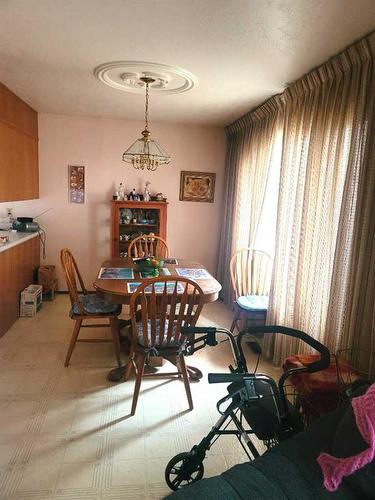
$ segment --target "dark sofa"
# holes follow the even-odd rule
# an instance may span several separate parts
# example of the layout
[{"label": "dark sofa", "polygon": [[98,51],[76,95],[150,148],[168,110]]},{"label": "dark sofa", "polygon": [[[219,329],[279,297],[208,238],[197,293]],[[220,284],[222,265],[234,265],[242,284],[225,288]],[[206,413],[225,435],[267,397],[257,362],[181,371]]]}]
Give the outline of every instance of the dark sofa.
[{"label": "dark sofa", "polygon": [[[218,476],[202,480],[169,495],[167,500],[186,500],[190,499],[219,500],[261,499],[273,500],[286,499],[293,500],[340,499],[375,500],[375,461],[360,470],[344,479],[336,492],[328,492],[323,485],[323,477],[316,459],[322,450],[333,454],[333,450],[353,448],[358,452],[366,446],[356,428],[354,423],[348,428],[348,417],[354,422],[350,403],[346,403],[332,413],[324,415],[316,421],[306,430],[283,442],[254,461],[238,465]],[[348,453],[335,456],[348,456],[354,453]]]}]

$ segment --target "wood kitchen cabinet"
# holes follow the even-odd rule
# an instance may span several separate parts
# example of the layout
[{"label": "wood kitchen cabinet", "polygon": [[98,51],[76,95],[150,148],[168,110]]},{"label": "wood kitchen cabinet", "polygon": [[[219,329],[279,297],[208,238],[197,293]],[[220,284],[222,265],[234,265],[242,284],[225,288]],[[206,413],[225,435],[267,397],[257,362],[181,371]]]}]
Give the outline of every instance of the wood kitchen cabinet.
[{"label": "wood kitchen cabinet", "polygon": [[0,82],[0,202],[34,199],[39,197],[38,141],[38,126],[37,113],[29,106],[2,84]]},{"label": "wood kitchen cabinet", "polygon": [[37,236],[1,252],[0,253],[0,274],[1,278],[0,289],[0,337],[9,329],[19,316],[19,312],[20,292],[27,286],[33,282],[34,274],[40,263],[40,246],[39,237]]}]

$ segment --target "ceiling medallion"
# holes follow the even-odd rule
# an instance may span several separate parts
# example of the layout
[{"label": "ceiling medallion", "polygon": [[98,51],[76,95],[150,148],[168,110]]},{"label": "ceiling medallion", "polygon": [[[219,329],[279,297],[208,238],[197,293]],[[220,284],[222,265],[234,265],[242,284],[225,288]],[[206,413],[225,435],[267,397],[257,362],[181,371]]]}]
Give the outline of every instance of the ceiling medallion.
[{"label": "ceiling medallion", "polygon": [[136,61],[115,61],[103,64],[95,68],[94,75],[102,82],[112,87],[123,91],[135,93],[144,93],[145,84],[143,79],[147,78],[153,81],[148,85],[151,91],[157,93],[174,94],[186,92],[198,84],[198,79],[190,72],[180,67],[148,62]]}]

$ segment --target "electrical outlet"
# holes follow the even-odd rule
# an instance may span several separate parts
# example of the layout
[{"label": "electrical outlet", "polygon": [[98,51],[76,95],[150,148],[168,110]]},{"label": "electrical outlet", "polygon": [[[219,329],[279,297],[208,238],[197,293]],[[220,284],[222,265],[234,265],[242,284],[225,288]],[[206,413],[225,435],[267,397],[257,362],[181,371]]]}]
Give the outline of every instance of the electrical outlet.
[{"label": "electrical outlet", "polygon": [[7,208],[6,211],[7,211],[7,215],[8,217],[12,217],[13,215],[13,208]]}]

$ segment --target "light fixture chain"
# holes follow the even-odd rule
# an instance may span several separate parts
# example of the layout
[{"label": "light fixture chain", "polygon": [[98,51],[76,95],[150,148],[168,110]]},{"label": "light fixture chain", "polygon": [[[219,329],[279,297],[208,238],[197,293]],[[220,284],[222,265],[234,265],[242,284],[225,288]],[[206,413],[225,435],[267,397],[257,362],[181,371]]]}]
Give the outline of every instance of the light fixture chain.
[{"label": "light fixture chain", "polygon": [[145,112],[145,130],[148,130],[148,116],[149,98],[149,84],[150,83],[146,82],[146,95]]}]

